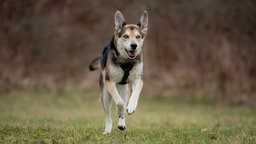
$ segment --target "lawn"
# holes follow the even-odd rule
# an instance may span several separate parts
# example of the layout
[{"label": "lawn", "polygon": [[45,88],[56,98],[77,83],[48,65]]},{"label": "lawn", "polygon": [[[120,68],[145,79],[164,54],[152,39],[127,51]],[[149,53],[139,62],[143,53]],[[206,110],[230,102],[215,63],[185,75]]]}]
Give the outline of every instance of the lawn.
[{"label": "lawn", "polygon": [[256,143],[256,111],[245,107],[218,106],[211,104],[197,103],[193,103],[181,100],[166,99],[162,100],[149,99],[146,94],[142,94],[137,110],[133,115],[127,117],[127,128],[124,132],[117,129],[117,119],[115,115],[113,105],[113,119],[114,121],[112,134],[104,135],[102,133],[104,129],[104,113],[100,104],[97,90],[70,91],[66,92],[60,91],[50,92],[39,90],[9,90],[0,92],[0,143],[37,143],[41,144],[54,143],[139,143],[218,143]]}]

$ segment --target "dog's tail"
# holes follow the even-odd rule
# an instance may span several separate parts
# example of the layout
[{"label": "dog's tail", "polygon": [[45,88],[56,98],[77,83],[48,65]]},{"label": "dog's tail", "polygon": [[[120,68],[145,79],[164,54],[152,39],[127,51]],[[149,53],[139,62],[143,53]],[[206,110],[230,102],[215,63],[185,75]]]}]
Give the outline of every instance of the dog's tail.
[{"label": "dog's tail", "polygon": [[101,68],[101,57],[97,57],[93,59],[89,66],[89,70],[92,71],[96,70]]}]

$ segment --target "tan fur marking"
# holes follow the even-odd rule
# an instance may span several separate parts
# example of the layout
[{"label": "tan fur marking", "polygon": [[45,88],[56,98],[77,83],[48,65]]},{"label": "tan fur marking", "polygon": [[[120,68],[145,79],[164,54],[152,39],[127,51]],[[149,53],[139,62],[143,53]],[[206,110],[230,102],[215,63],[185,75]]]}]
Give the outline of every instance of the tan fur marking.
[{"label": "tan fur marking", "polygon": [[114,82],[105,81],[105,85],[110,94],[110,96],[111,94],[114,100],[117,105],[123,104],[123,101],[119,94]]},{"label": "tan fur marking", "polygon": [[127,98],[126,107],[128,104],[129,100],[131,96],[131,89],[129,85],[127,93]]},{"label": "tan fur marking", "polygon": [[134,24],[128,24],[124,26],[124,29],[131,28],[132,27],[138,30],[139,30],[139,26]]}]

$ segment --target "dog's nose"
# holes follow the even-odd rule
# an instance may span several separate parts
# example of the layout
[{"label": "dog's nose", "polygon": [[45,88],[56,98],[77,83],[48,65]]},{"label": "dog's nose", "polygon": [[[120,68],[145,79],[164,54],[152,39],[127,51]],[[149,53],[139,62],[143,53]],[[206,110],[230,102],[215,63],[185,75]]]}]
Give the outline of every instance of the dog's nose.
[{"label": "dog's nose", "polygon": [[138,45],[134,43],[130,45],[132,49],[132,50],[136,50],[137,46]]}]

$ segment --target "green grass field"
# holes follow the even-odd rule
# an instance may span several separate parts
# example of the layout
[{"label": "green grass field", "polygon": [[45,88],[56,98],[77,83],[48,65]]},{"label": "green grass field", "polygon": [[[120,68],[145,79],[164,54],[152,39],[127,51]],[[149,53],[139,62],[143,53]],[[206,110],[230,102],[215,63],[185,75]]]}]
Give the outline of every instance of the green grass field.
[{"label": "green grass field", "polygon": [[61,92],[27,91],[22,91],[12,90],[0,93],[0,143],[37,143],[41,144],[50,143],[116,143],[187,143],[241,143],[256,143],[256,114],[255,110],[243,107],[216,106],[211,104],[193,103],[180,100],[164,99],[166,100],[156,100],[148,98],[146,94],[142,94],[137,110],[133,115],[127,117],[127,130],[121,132],[117,128],[117,118],[116,118],[113,104],[113,119],[114,121],[112,134],[106,135],[102,135],[104,128],[104,113],[99,102],[98,91]]}]

